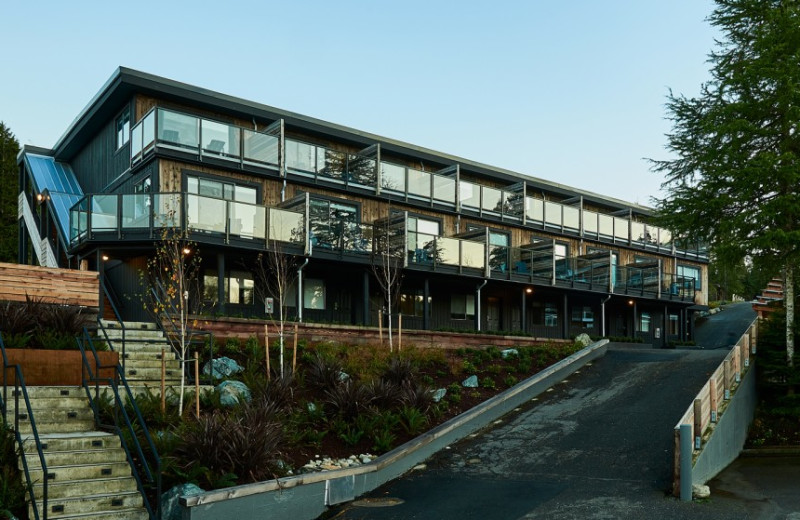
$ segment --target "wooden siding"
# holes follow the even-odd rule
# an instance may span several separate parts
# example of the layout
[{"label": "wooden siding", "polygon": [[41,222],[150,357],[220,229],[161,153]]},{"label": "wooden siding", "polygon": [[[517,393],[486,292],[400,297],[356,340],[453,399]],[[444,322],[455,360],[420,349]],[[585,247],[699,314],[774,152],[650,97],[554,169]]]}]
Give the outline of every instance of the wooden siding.
[{"label": "wooden siding", "polygon": [[0,263],[0,300],[7,301],[25,301],[27,297],[40,298],[47,302],[75,305],[97,308],[99,304],[99,276],[97,272],[53,268],[16,264]]}]

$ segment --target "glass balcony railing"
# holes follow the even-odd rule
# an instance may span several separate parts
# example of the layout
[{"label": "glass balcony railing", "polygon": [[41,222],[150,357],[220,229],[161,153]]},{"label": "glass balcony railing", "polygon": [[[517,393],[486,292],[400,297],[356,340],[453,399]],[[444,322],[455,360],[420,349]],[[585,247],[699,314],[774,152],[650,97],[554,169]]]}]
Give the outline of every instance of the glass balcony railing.
[{"label": "glass balcony railing", "polygon": [[260,166],[278,167],[279,163],[279,137],[274,135],[162,108],[154,108],[139,121],[131,130],[131,164],[139,162],[158,146],[163,146],[179,150]]},{"label": "glass balcony railing", "polygon": [[[286,138],[283,159],[279,156],[280,136],[156,106],[131,128],[131,165],[140,162],[158,147],[259,167],[279,168],[283,160],[288,174],[377,191],[379,178],[381,191],[424,203],[435,203],[506,220],[525,222],[529,225],[551,231],[575,234],[600,241],[625,244],[639,248],[701,259],[707,259],[706,246],[675,240],[668,230],[626,218],[582,209],[578,206],[526,196],[519,192],[480,184],[384,161],[378,164],[376,158]],[[90,225],[96,230],[117,224],[105,220],[113,211],[105,212],[90,210],[97,220]],[[133,224],[137,222],[135,201],[127,201],[119,216]],[[223,223],[210,217],[201,219],[197,223],[209,232],[219,232]],[[251,226],[254,238],[257,229]]]},{"label": "glass balcony railing", "polygon": [[87,195],[70,209],[71,243],[77,243],[97,234],[106,236],[110,233],[120,236],[135,234],[146,236],[155,236],[165,227],[181,228],[198,235],[222,235],[239,239],[271,241],[299,244],[305,243],[305,218],[304,213],[188,193],[155,193],[141,194]]}]

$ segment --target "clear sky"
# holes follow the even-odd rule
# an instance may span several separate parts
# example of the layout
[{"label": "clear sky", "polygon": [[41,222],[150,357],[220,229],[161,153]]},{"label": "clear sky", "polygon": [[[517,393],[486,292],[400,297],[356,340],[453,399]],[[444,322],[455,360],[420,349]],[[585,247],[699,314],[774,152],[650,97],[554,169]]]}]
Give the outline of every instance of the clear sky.
[{"label": "clear sky", "polygon": [[577,0],[455,1],[446,0],[194,1],[28,1],[0,0],[0,32],[4,50],[0,55],[0,117],[22,143],[51,147],[117,67],[121,65],[481,162],[642,204],[658,194],[662,179],[651,171],[645,157],[666,158],[664,134],[671,129],[663,108],[668,90],[694,96],[708,76],[707,56],[714,43],[714,32],[705,20],[713,8],[713,0]]}]

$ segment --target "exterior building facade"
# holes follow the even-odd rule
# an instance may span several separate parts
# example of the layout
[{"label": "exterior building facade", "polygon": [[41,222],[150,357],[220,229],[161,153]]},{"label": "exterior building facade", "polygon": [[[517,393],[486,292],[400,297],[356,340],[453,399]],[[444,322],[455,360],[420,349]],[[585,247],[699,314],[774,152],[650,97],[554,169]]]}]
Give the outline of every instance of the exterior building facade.
[{"label": "exterior building facade", "polygon": [[649,208],[475,162],[128,69],[119,68],[51,150],[26,146],[20,154],[20,262],[76,267],[83,261],[101,274],[104,305],[113,305],[126,320],[144,320],[139,275],[166,227],[188,232],[202,259],[202,299],[208,312],[237,316],[263,316],[269,310],[256,274],[259,255],[276,251],[296,258],[299,274],[285,302],[292,319],[374,326],[385,307],[377,266],[389,258],[403,271],[395,306],[406,328],[522,332],[540,337],[563,338],[585,333],[596,336],[637,337],[657,345],[692,339],[692,313],[707,304],[707,254],[701,246],[648,223]]}]

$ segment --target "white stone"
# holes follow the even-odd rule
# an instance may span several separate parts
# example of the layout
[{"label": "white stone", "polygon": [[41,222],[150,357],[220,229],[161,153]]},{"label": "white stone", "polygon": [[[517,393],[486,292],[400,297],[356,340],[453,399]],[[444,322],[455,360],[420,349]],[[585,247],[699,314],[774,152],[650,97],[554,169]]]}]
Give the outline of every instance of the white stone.
[{"label": "white stone", "polygon": [[692,492],[693,498],[698,499],[702,499],[710,497],[710,490],[709,486],[705,485],[692,485]]},{"label": "white stone", "polygon": [[584,333],[578,335],[575,340],[576,344],[578,344],[583,347],[585,347],[589,346],[592,342],[592,341],[588,334]]}]

